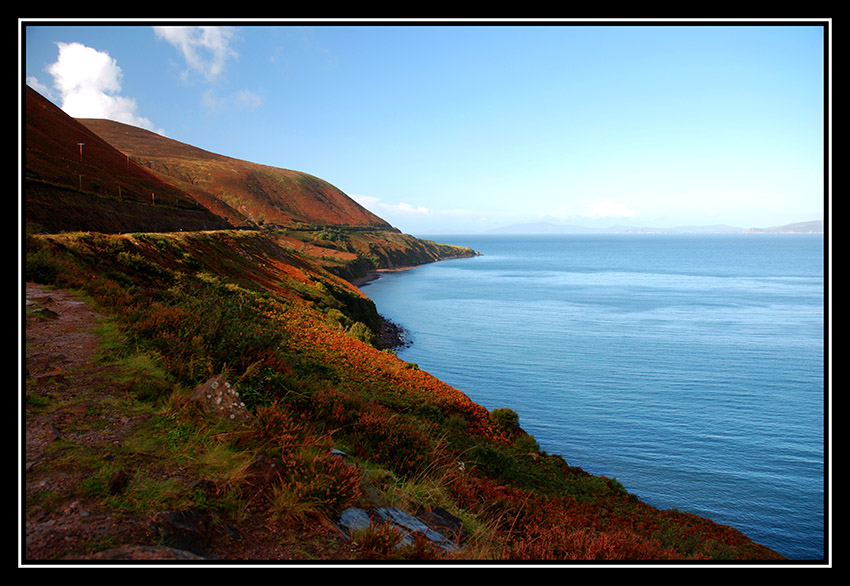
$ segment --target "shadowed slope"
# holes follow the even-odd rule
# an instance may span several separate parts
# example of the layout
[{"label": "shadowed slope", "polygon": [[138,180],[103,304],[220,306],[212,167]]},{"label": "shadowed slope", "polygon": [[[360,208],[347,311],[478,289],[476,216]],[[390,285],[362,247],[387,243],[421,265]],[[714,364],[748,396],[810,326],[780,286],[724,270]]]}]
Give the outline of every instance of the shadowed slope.
[{"label": "shadowed slope", "polygon": [[123,152],[179,186],[204,205],[237,225],[248,226],[293,226],[297,224],[325,225],[386,230],[393,230],[388,223],[359,205],[339,189],[323,180],[305,173],[253,163],[212,153],[139,128],[104,119],[81,119],[80,122]]},{"label": "shadowed slope", "polygon": [[86,230],[109,232],[217,229],[233,227],[219,215],[213,214],[181,189],[136,163],[32,89],[27,86],[25,97],[24,153],[25,165],[25,222],[51,232]]}]

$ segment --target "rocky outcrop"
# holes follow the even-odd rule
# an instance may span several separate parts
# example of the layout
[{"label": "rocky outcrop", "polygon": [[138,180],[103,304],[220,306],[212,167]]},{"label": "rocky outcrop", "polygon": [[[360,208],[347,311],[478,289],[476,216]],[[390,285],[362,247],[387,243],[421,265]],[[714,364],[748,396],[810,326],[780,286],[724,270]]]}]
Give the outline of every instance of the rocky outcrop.
[{"label": "rocky outcrop", "polygon": [[252,416],[240,398],[238,393],[234,388],[223,376],[219,375],[212,378],[197,388],[190,399],[190,403],[196,405],[206,412],[217,415],[235,422],[246,421]]},{"label": "rocky outcrop", "polygon": [[[358,531],[366,529],[373,525],[382,523],[387,524],[395,528],[401,533],[402,537],[396,547],[402,548],[414,545],[417,536],[424,537],[445,552],[454,552],[458,546],[457,542],[462,531],[462,524],[460,520],[439,508],[428,509],[423,516],[417,517],[394,507],[379,507],[367,509],[353,507],[343,510],[338,522],[343,534],[350,538]],[[453,532],[455,540],[447,538],[448,532],[442,533],[423,520],[428,519],[432,525],[436,525]]]}]

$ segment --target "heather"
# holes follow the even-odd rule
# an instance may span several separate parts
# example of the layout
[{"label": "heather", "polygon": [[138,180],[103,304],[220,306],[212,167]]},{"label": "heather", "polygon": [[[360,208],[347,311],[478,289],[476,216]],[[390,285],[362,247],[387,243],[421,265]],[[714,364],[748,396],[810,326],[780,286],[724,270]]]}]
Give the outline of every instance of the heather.
[{"label": "heather", "polygon": [[[591,475],[540,449],[509,405],[489,412],[456,389],[396,357],[391,349],[376,347],[374,333],[381,319],[372,301],[338,275],[346,272],[337,255],[349,237],[267,231],[217,231],[107,235],[94,232],[27,236],[25,279],[79,292],[110,317],[111,334],[102,359],[118,366],[115,377],[151,415],[149,426],[124,448],[124,462],[137,462],[145,452],[187,468],[186,479],[160,485],[153,468],[121,497],[103,488],[116,464],[98,463],[82,452],[61,463],[70,468],[84,466],[92,471],[83,490],[98,497],[102,506],[144,517],[160,509],[201,510],[221,526],[242,522],[249,514],[279,532],[300,534],[309,523],[333,523],[345,507],[387,503],[415,513],[437,505],[464,521],[454,553],[435,551],[423,543],[398,549],[393,531],[379,526],[353,537],[351,559],[380,560],[576,561],[581,560],[647,561],[774,560],[781,558],[735,530],[686,513],[649,507],[611,478]],[[215,374],[231,380],[252,417],[245,423],[222,422],[184,408],[185,396]],[[264,491],[253,490],[248,464],[259,452],[276,464],[275,480]],[[319,242],[328,254],[314,254]]]}]

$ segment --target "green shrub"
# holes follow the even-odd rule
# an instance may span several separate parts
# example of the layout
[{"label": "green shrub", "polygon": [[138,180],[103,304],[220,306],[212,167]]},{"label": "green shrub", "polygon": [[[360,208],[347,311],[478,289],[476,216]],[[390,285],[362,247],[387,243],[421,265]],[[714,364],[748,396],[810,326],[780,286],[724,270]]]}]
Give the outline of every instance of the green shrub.
[{"label": "green shrub", "polygon": [[163,367],[161,360],[155,353],[139,353],[122,358],[118,363],[120,373],[117,379],[126,385],[136,398],[141,400],[155,402],[169,395],[173,388],[173,382],[170,376]]},{"label": "green shrub", "polygon": [[490,420],[501,429],[510,435],[517,433],[520,429],[518,414],[513,410],[509,408],[497,408],[490,412]]},{"label": "green shrub", "polygon": [[346,316],[343,312],[336,308],[327,308],[326,313],[330,318],[339,323],[342,327],[347,328],[353,325],[352,321]]},{"label": "green shrub", "polygon": [[355,339],[359,340],[373,346],[376,344],[377,340],[375,333],[365,324],[361,322],[357,322],[348,329],[348,335]]},{"label": "green shrub", "polygon": [[500,478],[506,478],[510,477],[514,474],[517,464],[515,459],[493,446],[484,444],[476,445],[469,453],[471,460],[480,467],[491,475]]},{"label": "green shrub", "polygon": [[32,252],[27,252],[25,263],[25,280],[45,285],[53,284],[61,270],[61,264],[48,248],[40,248]]},{"label": "green shrub", "polygon": [[519,452],[530,453],[540,453],[540,446],[533,436],[529,434],[526,434],[519,437],[515,440],[513,445]]}]

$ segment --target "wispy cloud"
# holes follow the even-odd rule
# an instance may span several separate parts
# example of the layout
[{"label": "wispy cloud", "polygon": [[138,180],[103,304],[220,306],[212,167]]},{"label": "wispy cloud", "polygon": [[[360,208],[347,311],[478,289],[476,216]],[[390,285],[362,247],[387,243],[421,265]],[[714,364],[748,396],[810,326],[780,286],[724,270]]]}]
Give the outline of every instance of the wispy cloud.
[{"label": "wispy cloud", "polygon": [[261,106],[263,102],[262,98],[256,94],[247,90],[241,90],[228,97],[223,97],[219,95],[212,89],[208,89],[201,94],[200,103],[207,111],[221,111],[228,108],[234,108],[244,110],[255,110]]},{"label": "wispy cloud", "polygon": [[392,204],[381,201],[378,197],[356,195],[350,197],[358,203],[371,211],[380,215],[382,213],[392,213],[416,215],[426,215],[432,212],[425,206],[416,206],[403,202]]},{"label": "wispy cloud", "polygon": [[[205,83],[217,82],[224,77],[229,62],[238,59],[239,53],[232,47],[238,37],[236,28],[228,27],[205,26],[153,26],[156,37],[165,41],[177,49],[185,62],[186,68],[181,72],[180,79],[189,84],[194,81],[193,75],[199,75]],[[209,111],[219,111],[225,108],[256,109],[262,105],[263,99],[256,93],[243,89],[225,97],[219,95],[212,89],[208,89],[201,95],[201,105]]]},{"label": "wispy cloud", "polygon": [[187,80],[191,72],[198,73],[207,81],[212,81],[220,77],[224,71],[227,62],[238,57],[237,53],[231,46],[235,33],[235,29],[228,27],[204,26],[158,26],[153,28],[157,37],[162,39],[177,48],[183,57],[189,69],[183,72],[183,78]]},{"label": "wispy cloud", "polygon": [[152,122],[138,114],[138,106],[134,99],[121,95],[123,73],[116,60],[106,53],[79,43],[61,43],[57,43],[59,53],[57,61],[46,69],[53,78],[53,90],[48,93],[54,94],[58,93],[58,103],[65,112],[74,118],[101,118],[113,120],[151,130],[156,130]]}]

